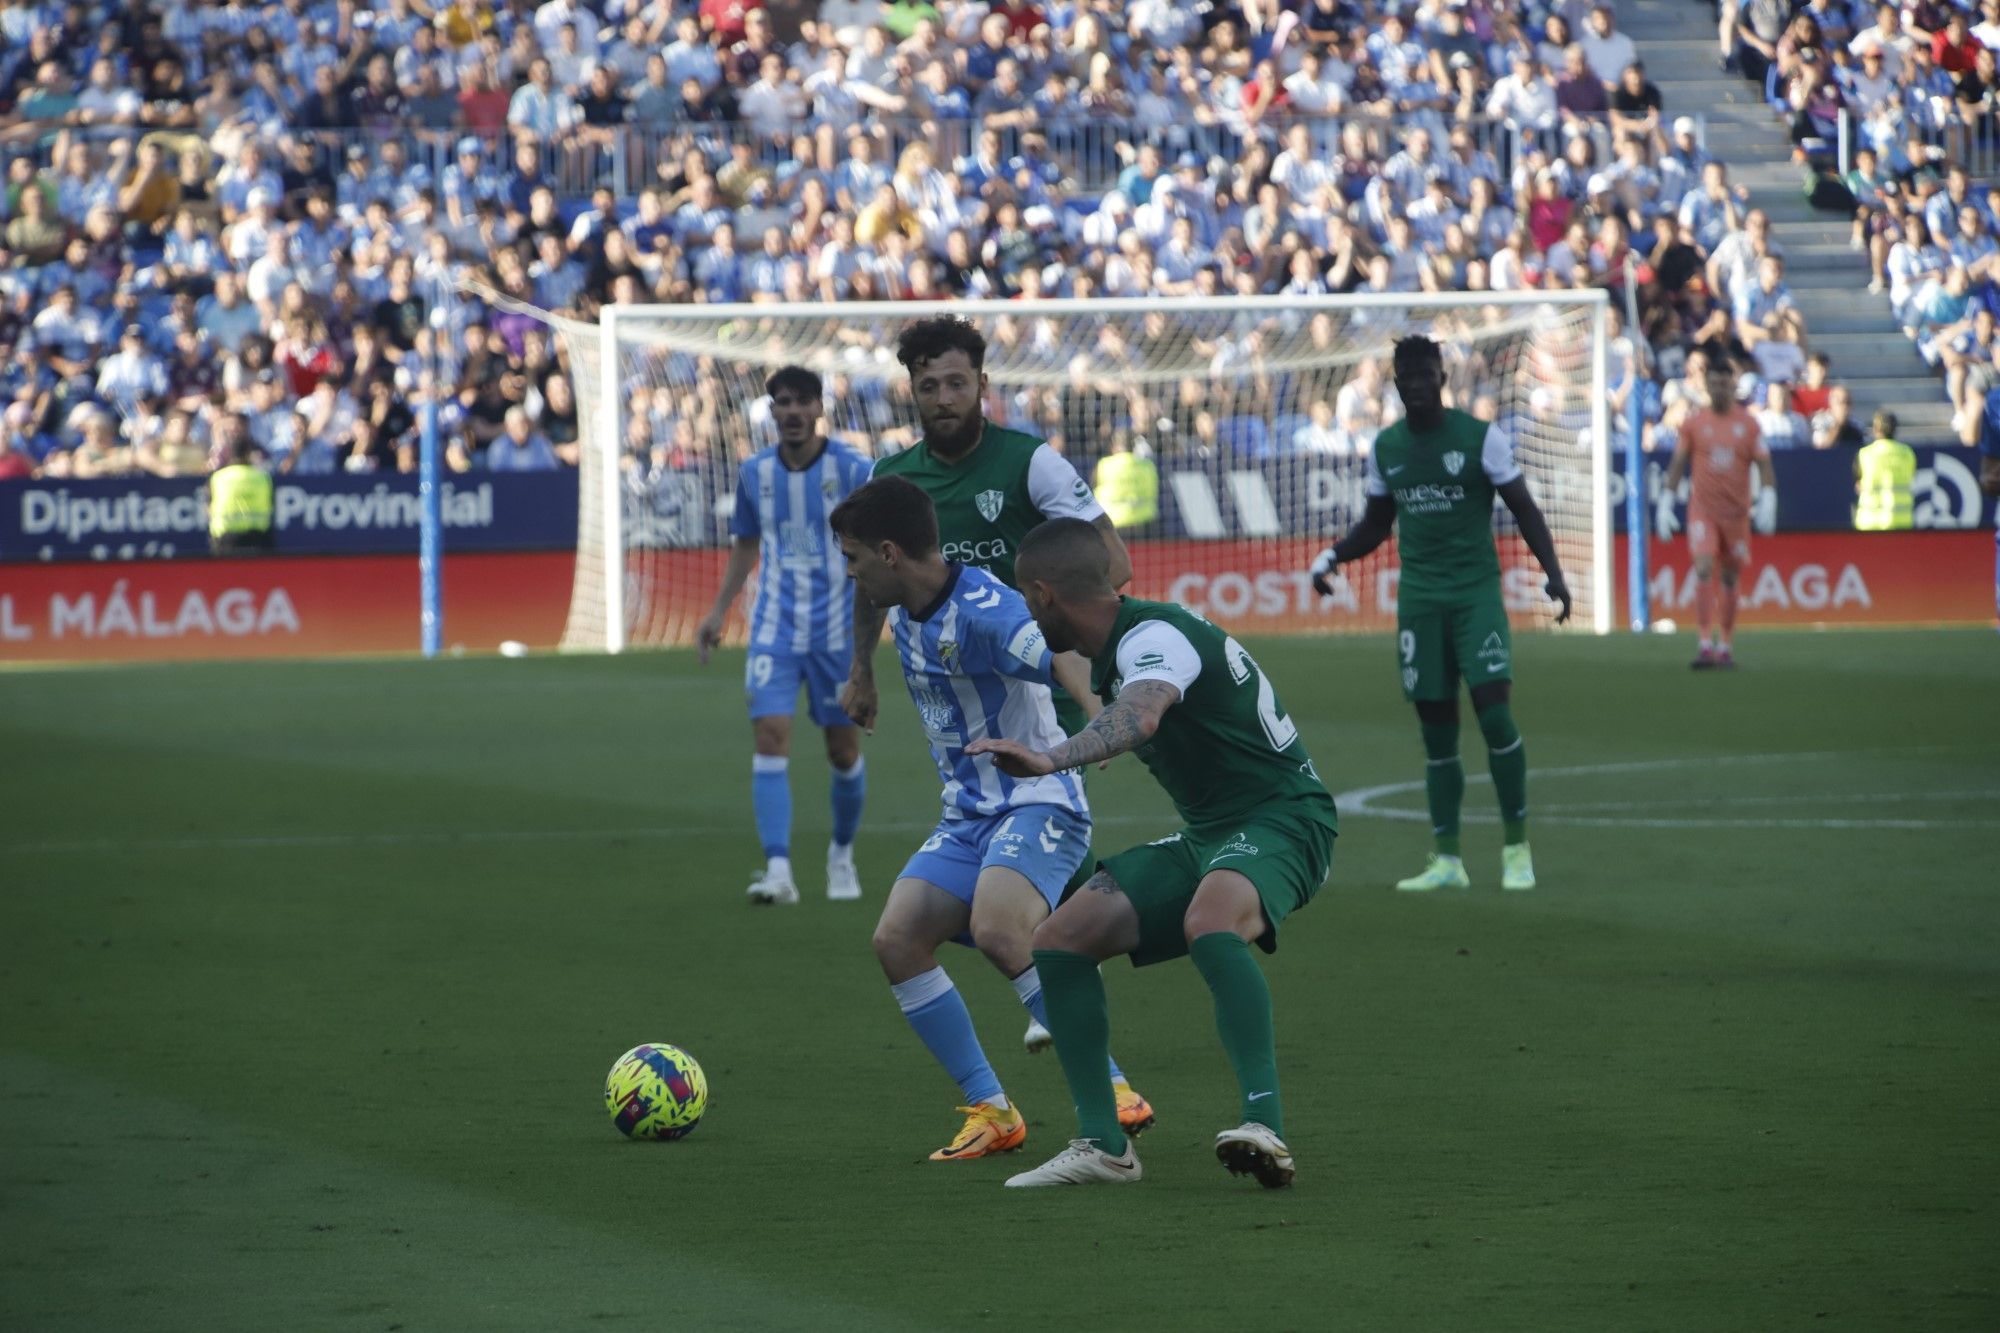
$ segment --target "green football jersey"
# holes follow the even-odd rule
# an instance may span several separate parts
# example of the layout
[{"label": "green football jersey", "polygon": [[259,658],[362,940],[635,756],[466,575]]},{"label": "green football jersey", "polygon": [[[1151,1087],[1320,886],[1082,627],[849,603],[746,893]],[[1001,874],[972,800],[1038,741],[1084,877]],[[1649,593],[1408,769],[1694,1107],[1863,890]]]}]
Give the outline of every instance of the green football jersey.
[{"label": "green football jersey", "polygon": [[925,490],[936,507],[943,553],[946,559],[986,569],[1011,587],[1015,587],[1015,553],[1026,534],[1048,518],[1077,517],[1092,521],[1105,512],[1074,467],[1042,439],[987,422],[978,442],[966,456],[950,463],[934,456],[927,441],[876,461],[873,476],[901,476]]},{"label": "green football jersey", "polygon": [[1399,606],[1456,605],[1497,588],[1501,572],[1494,537],[1493,507],[1497,489],[1522,475],[1509,439],[1498,427],[1457,409],[1445,409],[1439,428],[1419,435],[1402,419],[1379,432],[1368,465],[1367,494],[1394,498],[1400,565]]},{"label": "green football jersey", "polygon": [[1135,752],[1168,794],[1183,820],[1194,828],[1240,818],[1274,803],[1303,801],[1322,809],[1330,827],[1335,823],[1334,804],[1272,686],[1245,648],[1219,628],[1179,605],[1125,597],[1106,647],[1092,662],[1092,687],[1107,705],[1133,680],[1164,680],[1181,688],[1183,698],[1165,713],[1153,738]]}]

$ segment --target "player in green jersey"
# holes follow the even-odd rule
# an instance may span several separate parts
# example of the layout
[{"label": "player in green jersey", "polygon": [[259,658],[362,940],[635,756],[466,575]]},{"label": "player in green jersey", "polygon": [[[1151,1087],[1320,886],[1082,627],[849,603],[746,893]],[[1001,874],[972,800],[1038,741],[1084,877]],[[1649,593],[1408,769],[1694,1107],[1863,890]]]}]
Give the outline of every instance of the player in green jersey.
[{"label": "player in green jersey", "polygon": [[1396,885],[1407,892],[1470,887],[1459,849],[1460,808],[1466,781],[1459,756],[1458,682],[1464,678],[1485,741],[1504,828],[1502,888],[1528,890],[1536,883],[1527,836],[1526,757],[1510,708],[1511,638],[1501,590],[1492,514],[1495,495],[1511,510],[1524,540],[1546,574],[1546,594],[1561,605],[1557,623],[1568,619],[1572,602],[1546,521],[1533,498],[1508,436],[1499,427],[1443,404],[1445,374],[1440,347],[1428,337],[1401,338],[1394,348],[1394,379],[1407,416],[1381,431],[1369,458],[1364,516],[1344,538],[1318,556],[1311,569],[1315,589],[1331,596],[1330,579],[1339,566],[1367,556],[1397,529],[1400,563],[1397,648],[1404,694],[1416,707],[1427,761],[1425,781],[1436,849],[1424,871]]},{"label": "player in green jersey", "polygon": [[[913,321],[897,339],[897,358],[908,371],[923,438],[911,448],[877,460],[872,476],[900,476],[920,486],[934,501],[945,560],[981,567],[1015,588],[1015,549],[1030,530],[1050,517],[1086,519],[1099,531],[1109,553],[1114,584],[1122,587],[1131,577],[1131,560],[1112,522],[1073,465],[1044,440],[993,424],[984,417],[986,340],[974,324],[955,315]],[[886,609],[873,606],[857,586],[852,609],[856,650],[840,703],[847,716],[871,734],[880,700],[873,674],[873,657]],[[1057,686],[1052,692],[1057,717],[1067,733],[1080,730],[1090,719],[1085,706]],[[1032,1021],[1023,1040],[1030,1054],[1048,1049],[1050,1034]]]},{"label": "player in green jersey", "polygon": [[[959,316],[940,316],[913,322],[898,335],[897,358],[908,369],[923,438],[914,447],[876,461],[873,476],[904,476],[929,494],[937,511],[944,559],[983,568],[1016,589],[1015,553],[1024,535],[1048,518],[1073,517],[1090,521],[1108,548],[1114,585],[1123,586],[1132,575],[1129,555],[1113,524],[1075,468],[1048,443],[1029,434],[1000,427],[985,419],[982,402],[990,384],[984,370],[986,343],[978,328]],[[878,706],[871,651],[856,651],[843,704],[852,720],[871,730]],[[885,610],[873,606],[856,590],[853,621],[856,644],[870,648],[878,642]],[[1054,701],[1066,730],[1078,730],[1088,721],[1079,703],[1057,689]]]},{"label": "player in green jersey", "polygon": [[1047,752],[999,739],[976,740],[965,752],[990,754],[1002,772],[1019,777],[1042,775],[1134,751],[1171,798],[1185,826],[1178,833],[1102,860],[1090,881],[1036,928],[1034,953],[1057,1051],[1079,1113],[1079,1136],[1047,1164],[1007,1180],[1012,1187],[1137,1181],[1142,1171],[1118,1118],[1108,1067],[1109,1018],[1099,963],[1124,954],[1141,966],[1188,954],[1212,992],[1219,1033],[1239,1082],[1243,1123],[1217,1135],[1216,1154],[1226,1167],[1274,1189],[1291,1183],[1296,1166],[1284,1140],[1269,991],[1249,944],[1274,952],[1279,925],[1313,898],[1329,870],[1337,824],[1333,801],[1268,680],[1237,640],[1182,606],[1119,596],[1113,586],[1107,550],[1087,523],[1059,518],[1034,529],[1017,550],[1020,589],[1052,650],[1078,650],[1091,658],[1092,687],[1105,706],[1088,727]]}]

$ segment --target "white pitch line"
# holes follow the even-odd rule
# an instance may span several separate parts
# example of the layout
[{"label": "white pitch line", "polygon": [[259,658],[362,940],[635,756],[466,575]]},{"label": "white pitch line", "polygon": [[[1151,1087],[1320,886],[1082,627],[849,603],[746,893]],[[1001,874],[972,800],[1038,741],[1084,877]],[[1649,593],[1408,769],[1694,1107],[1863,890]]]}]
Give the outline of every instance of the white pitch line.
[{"label": "white pitch line", "polygon": [[[1932,819],[1662,817],[1627,815],[1578,815],[1530,808],[1530,817],[1540,822],[1571,827],[1674,830],[1707,829],[1907,830],[1912,831],[2000,828],[2000,819]],[[1658,771],[1692,767],[1745,766],[1851,758],[1861,754],[1934,752],[1951,747],[1917,747],[1909,750],[1804,752],[1650,760],[1529,770],[1530,778],[1541,779]],[[1428,811],[1376,805],[1381,799],[1424,791],[1425,783],[1419,779],[1355,789],[1336,796],[1340,814],[1428,824]],[[1497,824],[1500,817],[1489,812],[1469,812],[1461,816],[1464,823]],[[1900,793],[1903,799],[1965,799],[1953,793]],[[1631,809],[1654,809],[1675,803],[1671,798],[1659,803],[1631,802]],[[1490,774],[1467,774],[1468,781],[1491,783]]]},{"label": "white pitch line", "polygon": [[1646,801],[1619,801],[1543,804],[1534,807],[1541,813],[1582,814],[1650,810],[1680,807],[1716,807],[1891,803],[1919,801],[1939,801],[2000,800],[2000,788],[1935,791],[1835,794],[1798,794],[1778,796],[1679,796]]}]

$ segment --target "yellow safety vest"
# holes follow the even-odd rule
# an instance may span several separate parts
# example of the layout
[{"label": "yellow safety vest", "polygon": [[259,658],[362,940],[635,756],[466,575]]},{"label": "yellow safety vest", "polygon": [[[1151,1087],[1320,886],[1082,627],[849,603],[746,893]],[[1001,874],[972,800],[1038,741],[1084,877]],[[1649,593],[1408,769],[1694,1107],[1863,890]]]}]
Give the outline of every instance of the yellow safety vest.
[{"label": "yellow safety vest", "polygon": [[1137,527],[1157,518],[1159,482],[1157,467],[1151,460],[1128,453],[1106,455],[1099,462],[1096,471],[1096,490],[1098,499],[1115,525],[1121,529]]},{"label": "yellow safety vest", "polygon": [[218,469],[210,479],[209,516],[210,533],[215,536],[252,532],[268,531],[271,526],[273,503],[273,483],[271,477],[259,468],[245,464],[234,464]]},{"label": "yellow safety vest", "polygon": [[1915,453],[1908,445],[1885,437],[1865,446],[1857,455],[1858,495],[1854,513],[1854,528],[1861,531],[1907,530],[1913,526],[1913,486],[1917,463]]}]

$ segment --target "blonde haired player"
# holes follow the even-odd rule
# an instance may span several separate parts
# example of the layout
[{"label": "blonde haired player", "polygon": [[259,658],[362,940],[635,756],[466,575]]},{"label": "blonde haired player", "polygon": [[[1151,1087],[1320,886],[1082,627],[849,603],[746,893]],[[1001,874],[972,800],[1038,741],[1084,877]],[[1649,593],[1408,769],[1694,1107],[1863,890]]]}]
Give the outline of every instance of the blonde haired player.
[{"label": "blonde haired player", "polygon": [[[1691,414],[1683,423],[1664,485],[1671,495],[1684,475],[1692,478],[1687,514],[1687,534],[1696,582],[1696,616],[1700,640],[1693,669],[1734,668],[1732,641],[1741,571],[1749,562],[1751,527],[1767,535],[1775,529],[1776,501],[1775,472],[1757,420],[1738,400],[1736,369],[1724,350],[1710,349],[1705,379],[1709,407]],[[1753,504],[1750,479],[1753,466],[1763,485]],[[1663,508],[1663,529],[1671,512]]]}]

